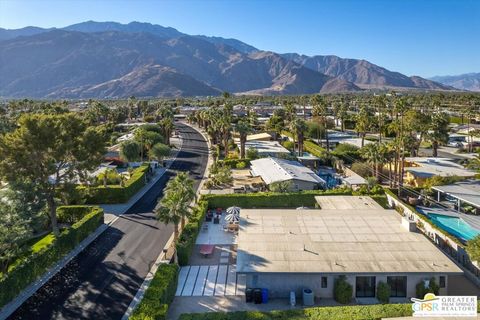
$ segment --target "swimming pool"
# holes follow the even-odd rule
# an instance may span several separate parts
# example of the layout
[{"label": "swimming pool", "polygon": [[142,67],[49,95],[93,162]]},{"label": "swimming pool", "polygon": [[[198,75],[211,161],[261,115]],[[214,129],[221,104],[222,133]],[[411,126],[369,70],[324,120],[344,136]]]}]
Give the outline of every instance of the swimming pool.
[{"label": "swimming pool", "polygon": [[463,220],[459,218],[442,215],[436,214],[428,213],[428,216],[433,223],[440,228],[461,239],[465,240],[469,240],[475,237],[480,234],[480,231],[471,227],[470,225]]}]

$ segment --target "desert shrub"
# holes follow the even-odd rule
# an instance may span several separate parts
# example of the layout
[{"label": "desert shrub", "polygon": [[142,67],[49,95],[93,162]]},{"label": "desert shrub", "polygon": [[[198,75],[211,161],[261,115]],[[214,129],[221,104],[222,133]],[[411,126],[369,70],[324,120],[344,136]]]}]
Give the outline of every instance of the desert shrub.
[{"label": "desert shrub", "polygon": [[241,162],[237,162],[236,167],[236,169],[245,169],[247,165],[245,161],[239,161]]},{"label": "desert shrub", "polygon": [[391,290],[390,286],[387,283],[380,281],[377,286],[377,290],[376,295],[377,299],[382,303],[388,303],[390,298]]},{"label": "desert shrub", "polygon": [[346,277],[342,275],[334,281],[334,299],[338,302],[342,304],[347,304],[351,301],[353,293],[353,289],[351,285],[347,282]]},{"label": "desert shrub", "polygon": [[429,285],[426,287],[423,280],[419,282],[416,286],[416,297],[420,299],[424,299],[425,294],[429,293],[433,293],[438,296],[439,290],[439,286],[436,282],[435,278],[433,276],[429,281]]}]

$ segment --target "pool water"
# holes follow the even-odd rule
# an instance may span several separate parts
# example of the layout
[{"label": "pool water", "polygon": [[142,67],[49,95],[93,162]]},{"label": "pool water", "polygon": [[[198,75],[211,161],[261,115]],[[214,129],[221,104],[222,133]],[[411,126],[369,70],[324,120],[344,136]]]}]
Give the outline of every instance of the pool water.
[{"label": "pool water", "polygon": [[437,226],[455,236],[464,240],[470,240],[480,234],[480,231],[471,227],[468,223],[461,219],[454,217],[429,213],[428,216],[433,223]]}]

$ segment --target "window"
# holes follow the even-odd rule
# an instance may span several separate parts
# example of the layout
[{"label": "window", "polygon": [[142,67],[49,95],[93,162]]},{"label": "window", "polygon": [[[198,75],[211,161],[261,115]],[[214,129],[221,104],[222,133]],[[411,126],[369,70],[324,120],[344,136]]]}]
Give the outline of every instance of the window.
[{"label": "window", "polygon": [[356,297],[375,297],[376,287],[376,279],[374,276],[368,277],[370,276],[358,276],[360,277],[356,277]]},{"label": "window", "polygon": [[406,297],[407,277],[405,276],[390,276],[392,277],[387,277],[387,283],[390,287],[391,288],[391,292],[390,297]]},{"label": "window", "polygon": [[444,276],[440,276],[439,279],[439,284],[440,288],[445,288],[446,286],[446,277]]},{"label": "window", "polygon": [[328,278],[326,277],[321,277],[321,288],[327,288],[328,286]]}]

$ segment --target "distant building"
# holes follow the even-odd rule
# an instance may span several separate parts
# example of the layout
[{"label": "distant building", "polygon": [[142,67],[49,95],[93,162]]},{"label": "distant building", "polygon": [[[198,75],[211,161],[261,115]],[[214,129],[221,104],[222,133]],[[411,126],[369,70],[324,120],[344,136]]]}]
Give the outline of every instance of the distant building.
[{"label": "distant building", "polygon": [[310,288],[316,297],[325,298],[333,298],[334,281],[343,275],[353,288],[353,296],[360,304],[363,299],[371,304],[376,295],[376,290],[380,282],[387,283],[391,286],[390,302],[406,302],[408,298],[416,296],[416,284],[425,283],[434,278],[440,287],[440,295],[447,294],[451,276],[462,275],[463,271],[451,260],[422,234],[415,232],[414,227],[407,219],[401,220],[396,211],[384,209],[369,197],[339,196],[320,196],[316,198],[321,209],[243,209],[240,218],[240,229],[238,237],[237,264],[237,274],[245,274],[247,288],[265,288],[269,290],[269,296],[276,298],[287,298],[293,290],[299,298],[304,288]]},{"label": "distant building", "polygon": [[461,165],[456,163],[452,159],[446,158],[413,157],[406,157],[404,165],[405,169],[405,182],[416,187],[422,187],[426,179],[436,176],[444,177],[453,176],[464,177],[465,179],[470,178],[475,176],[475,172],[467,169]]},{"label": "distant building", "polygon": [[267,186],[277,182],[292,181],[292,191],[311,190],[323,188],[327,183],[317,175],[310,169],[304,166],[300,162],[268,157],[270,158],[264,158],[251,161],[251,171],[253,176],[260,176]]},{"label": "distant building", "polygon": [[289,155],[290,151],[284,147],[277,141],[268,141],[254,140],[250,140],[252,141],[247,141],[245,145],[245,149],[247,150],[251,148],[257,150],[259,156],[263,157],[267,157],[269,156],[274,157],[278,157],[284,155]]}]

